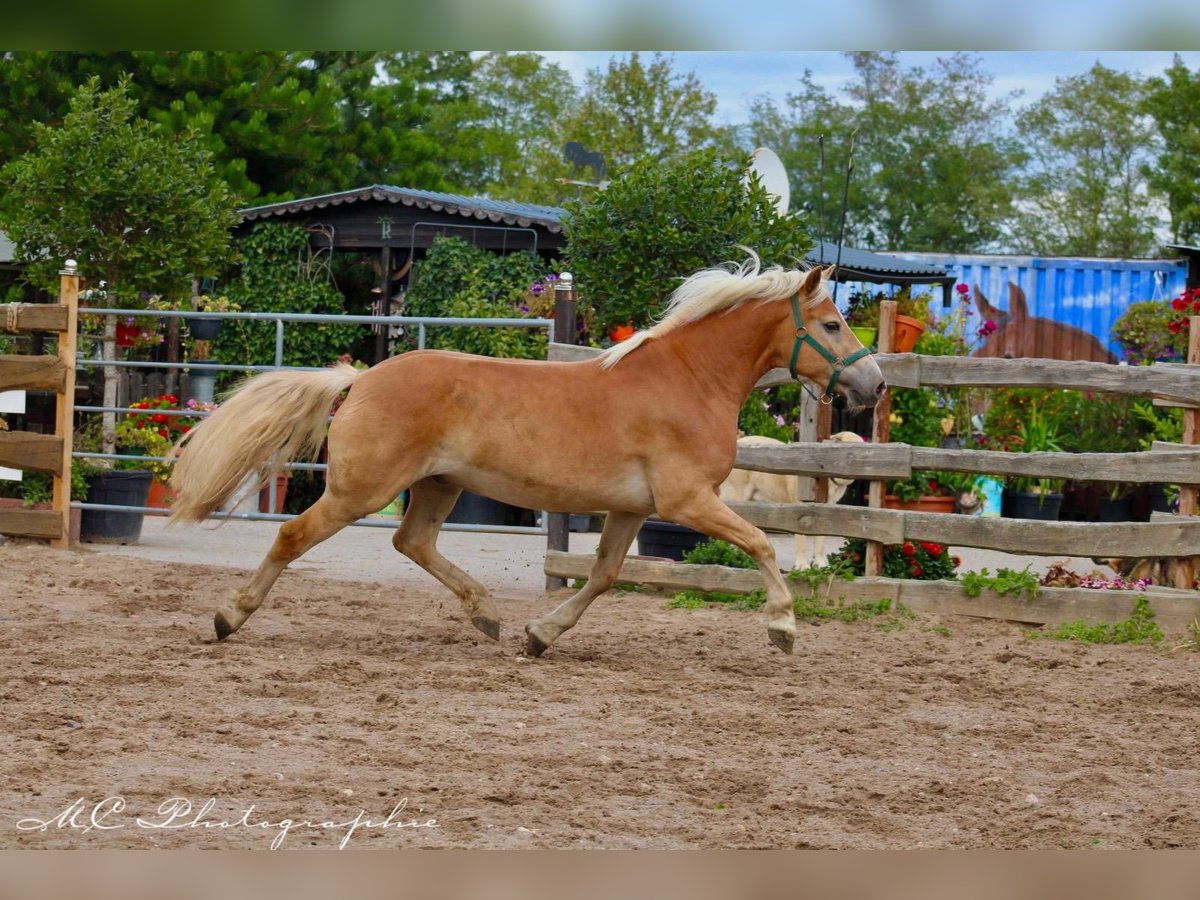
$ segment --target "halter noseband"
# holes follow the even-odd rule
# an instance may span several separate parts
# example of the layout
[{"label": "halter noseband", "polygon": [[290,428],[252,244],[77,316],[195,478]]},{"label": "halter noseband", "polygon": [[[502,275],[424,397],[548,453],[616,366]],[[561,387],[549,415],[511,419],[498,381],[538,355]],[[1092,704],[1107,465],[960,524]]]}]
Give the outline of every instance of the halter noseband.
[{"label": "halter noseband", "polygon": [[808,343],[831,365],[832,371],[830,380],[824,392],[818,399],[827,405],[833,401],[835,388],[843,370],[865,356],[870,356],[870,349],[863,347],[845,359],[835,356],[809,333],[802,320],[797,292],[791,299],[793,316],[796,327],[794,343],[788,367],[792,379],[800,380],[795,369],[803,343]]}]

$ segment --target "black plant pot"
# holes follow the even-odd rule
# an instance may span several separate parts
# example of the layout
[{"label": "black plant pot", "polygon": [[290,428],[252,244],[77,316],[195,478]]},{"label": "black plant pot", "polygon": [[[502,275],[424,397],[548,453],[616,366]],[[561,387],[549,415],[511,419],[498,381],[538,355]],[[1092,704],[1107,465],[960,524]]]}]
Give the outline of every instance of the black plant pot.
[{"label": "black plant pot", "polygon": [[468,491],[463,491],[445,522],[458,524],[507,525],[509,521],[509,505]]},{"label": "black plant pot", "polygon": [[213,341],[217,338],[221,325],[221,319],[193,318],[186,319],[189,334],[193,340]]},{"label": "black plant pot", "polygon": [[1097,502],[1097,522],[1124,522],[1133,520],[1132,507],[1132,498],[1128,496],[1115,499],[1102,495]]},{"label": "black plant pot", "polygon": [[[149,470],[109,470],[98,475],[90,481],[86,502],[117,506],[146,506],[153,475]],[[84,509],[81,516],[80,542],[128,544],[136,543],[140,537],[144,513],[137,512]]]},{"label": "black plant pot", "polygon": [[1062,493],[1039,493],[1010,491],[1006,489],[1003,494],[1001,513],[1003,517],[1054,521],[1058,520],[1063,497]]},{"label": "black plant pot", "polygon": [[638,551],[640,555],[647,556],[663,557],[682,562],[685,553],[709,539],[707,535],[674,523],[647,519],[638,533]]}]

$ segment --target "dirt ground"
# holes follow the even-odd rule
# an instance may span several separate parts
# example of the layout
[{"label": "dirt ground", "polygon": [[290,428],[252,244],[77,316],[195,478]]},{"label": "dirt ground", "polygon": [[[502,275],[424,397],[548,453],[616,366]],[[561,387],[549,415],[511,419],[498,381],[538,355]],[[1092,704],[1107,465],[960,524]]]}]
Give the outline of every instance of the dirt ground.
[{"label": "dirt ground", "polygon": [[1195,748],[1200,716],[1200,654],[1145,647],[1093,647],[1029,639],[1018,625],[958,618],[919,618],[894,631],[870,623],[802,625],[792,658],[771,649],[759,615],[730,609],[668,610],[662,597],[631,593],[604,598],[540,660],[521,656],[522,624],[554,599],[531,594],[498,596],[505,631],[498,646],[471,629],[449,592],[403,581],[353,583],[287,571],[262,610],[223,645],[213,642],[210,617],[218,600],[245,576],[236,570],[159,562],[11,541],[0,549],[0,847],[306,847],[765,847],[880,848],[951,847],[1200,847],[1200,776]]}]

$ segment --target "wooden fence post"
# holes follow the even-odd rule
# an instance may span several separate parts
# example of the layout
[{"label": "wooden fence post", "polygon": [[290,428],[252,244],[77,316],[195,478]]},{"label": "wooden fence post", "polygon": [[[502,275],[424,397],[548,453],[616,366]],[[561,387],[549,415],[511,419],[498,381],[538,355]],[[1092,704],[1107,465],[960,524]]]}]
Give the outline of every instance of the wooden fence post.
[{"label": "wooden fence post", "polygon": [[[577,339],[577,297],[573,276],[568,272],[562,272],[555,285],[554,317],[555,321],[554,337],[556,343],[575,344]],[[549,512],[546,517],[547,533],[547,551],[569,551],[569,515],[565,513]],[[546,591],[557,590],[566,586],[566,579],[555,576],[546,576]]]},{"label": "wooden fence post", "polygon": [[[897,309],[897,302],[890,300],[883,300],[880,305],[880,321],[878,335],[878,353],[891,353]],[[889,442],[891,404],[889,387],[880,398],[874,410],[872,434],[872,442],[880,444]],[[864,574],[868,576],[880,576],[883,571],[883,544],[869,540],[866,544]],[[876,479],[870,482],[868,494],[868,506],[873,509],[882,508],[885,485],[884,481]]]},{"label": "wooden fence post", "polygon": [[62,441],[61,472],[53,477],[52,509],[62,516],[62,530],[59,537],[51,541],[51,546],[57,549],[68,549],[70,542],[70,516],[76,365],[79,285],[80,281],[75,260],[68,259],[60,273],[60,304],[67,309],[66,329],[59,334],[58,357],[65,370],[64,382],[56,402],[56,427]]},{"label": "wooden fence post", "polygon": [[[1200,444],[1200,410],[1193,406],[1183,410],[1183,430],[1182,443],[1189,446]],[[1175,588],[1192,589],[1197,573],[1197,562],[1200,557],[1181,557],[1176,572]],[[1200,316],[1191,316],[1189,320],[1189,346],[1187,360],[1189,365],[1200,365]],[[1197,489],[1195,485],[1181,485],[1179,513],[1180,517],[1197,515]]]}]

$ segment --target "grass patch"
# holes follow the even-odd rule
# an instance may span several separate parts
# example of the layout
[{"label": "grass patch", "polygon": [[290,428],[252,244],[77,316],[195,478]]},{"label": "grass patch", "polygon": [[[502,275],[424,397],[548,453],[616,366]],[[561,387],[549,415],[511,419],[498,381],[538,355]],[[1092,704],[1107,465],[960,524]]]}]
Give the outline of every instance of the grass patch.
[{"label": "grass patch", "polygon": [[[885,630],[895,630],[914,618],[913,612],[899,603],[893,611],[891,600],[886,598],[876,601],[860,601],[848,603],[839,600],[833,602],[822,600],[815,593],[811,596],[797,598],[795,602],[795,613],[798,620],[808,622],[838,621],[848,623],[877,620],[877,626]],[[667,608],[696,609],[718,604],[745,611],[755,610],[762,607],[766,600],[765,591],[759,590],[749,594],[731,594],[719,592],[686,591],[678,593],[666,604]]]},{"label": "grass patch", "polygon": [[1048,632],[1031,632],[1035,637],[1095,644],[1137,644],[1148,643],[1156,645],[1164,639],[1163,632],[1154,620],[1155,615],[1145,595],[1139,596],[1129,617],[1117,623],[1092,625],[1079,621],[1065,623]]},{"label": "grass patch", "polygon": [[990,589],[1001,595],[1009,594],[1022,595],[1028,600],[1036,599],[1040,590],[1038,577],[1027,568],[1018,571],[1002,567],[998,569],[993,577],[985,567],[978,572],[970,571],[962,573],[959,577],[966,595],[973,598],[979,597],[984,589]]}]

